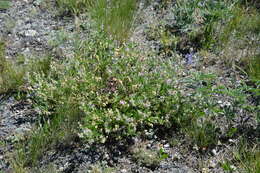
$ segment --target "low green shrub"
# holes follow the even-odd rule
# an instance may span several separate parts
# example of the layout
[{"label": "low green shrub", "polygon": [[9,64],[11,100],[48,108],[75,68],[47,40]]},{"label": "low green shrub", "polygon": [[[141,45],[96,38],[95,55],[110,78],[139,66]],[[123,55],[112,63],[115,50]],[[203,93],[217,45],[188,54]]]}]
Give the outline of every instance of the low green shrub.
[{"label": "low green shrub", "polygon": [[[188,129],[199,129],[193,133],[188,133],[191,137],[199,142],[202,135],[205,139],[210,138],[200,146],[213,144],[216,140],[215,127],[207,123],[200,128],[193,123],[205,117],[211,117],[223,113],[216,100],[215,94],[220,92],[221,89],[213,85],[216,76],[212,74],[196,73],[185,78],[179,78],[176,71],[173,66],[174,60],[170,59],[164,60],[156,58],[140,58],[140,54],[136,52],[130,47],[117,47],[112,40],[108,39],[101,33],[96,33],[86,41],[82,41],[76,53],[74,58],[58,62],[53,61],[50,66],[51,67],[47,76],[37,73],[32,76],[30,80],[33,86],[32,91],[35,95],[35,103],[44,115],[51,115],[70,100],[76,108],[85,113],[81,126],[80,136],[93,142],[99,141],[104,142],[109,138],[119,139],[140,134],[146,128],[152,128],[159,125],[167,128]],[[234,108],[230,114],[235,115],[237,109]],[[240,104],[235,104],[234,100],[234,106],[240,106]],[[234,94],[234,98],[239,97]],[[222,94],[228,94],[223,91]],[[240,100],[241,104],[245,102]]]},{"label": "low green shrub", "polygon": [[[256,108],[247,102],[247,93],[250,89],[245,85],[232,87],[218,85],[216,75],[199,72],[189,72],[185,75],[180,75],[183,66],[176,67],[176,58],[161,59],[154,57],[143,57],[141,53],[134,50],[134,45],[119,45],[100,32],[92,32],[87,40],[82,40],[75,48],[75,56],[71,58],[65,58],[59,61],[49,60],[43,62],[43,70],[30,72],[28,80],[31,86],[28,92],[33,93],[31,98],[34,102],[34,106],[40,110],[41,117],[45,120],[25,144],[27,149],[24,153],[25,158],[21,162],[15,161],[24,168],[29,164],[37,165],[38,161],[46,150],[63,143],[69,143],[76,135],[88,143],[105,142],[112,139],[118,140],[144,134],[144,130],[155,131],[157,127],[178,130],[186,134],[200,149],[212,147],[218,142],[219,136],[218,131],[219,125],[213,123],[217,115],[229,119],[230,129],[226,130],[232,134],[231,123],[241,109],[245,112],[255,115]],[[223,106],[217,102],[224,97],[228,100],[228,104]]]},{"label": "low green shrub", "polygon": [[[218,130],[220,125],[215,123],[216,117],[226,118],[228,123],[227,137],[233,137],[237,130],[232,126],[232,122],[239,112],[247,113],[258,116],[259,107],[252,105],[248,102],[248,92],[259,93],[259,80],[256,82],[257,88],[243,84],[230,87],[220,85],[216,75],[189,71],[182,66],[176,67],[177,57],[170,57],[166,59],[161,59],[157,57],[145,57],[139,52],[135,51],[134,45],[117,44],[109,35],[122,43],[128,36],[134,17],[137,1],[133,0],[118,1],[114,0],[110,1],[100,0],[96,1],[86,0],[77,1],[73,0],[58,0],[58,4],[74,14],[78,14],[87,9],[100,28],[97,32],[91,32],[87,40],[77,40],[74,57],[57,60],[48,57],[28,64],[23,68],[4,59],[4,45],[0,43],[0,57],[1,63],[0,70],[0,92],[8,92],[19,89],[26,81],[30,86],[27,91],[34,102],[34,106],[40,110],[42,122],[22,147],[18,147],[18,153],[13,165],[17,172],[26,172],[26,166],[35,166],[45,151],[58,145],[70,143],[74,137],[78,136],[89,143],[105,142],[109,139],[120,139],[144,134],[144,130],[155,131],[157,127],[180,131],[184,133],[201,149],[208,148],[215,145],[219,138]],[[177,1],[175,8],[177,26],[181,33],[187,34],[190,40],[202,33],[201,43],[205,49],[211,49],[212,45],[222,47],[227,46],[228,51],[230,44],[236,42],[240,38],[247,48],[259,42],[255,34],[259,34],[258,19],[254,13],[247,14],[242,13],[242,17],[238,18],[240,8],[234,11],[236,1],[188,1]],[[151,152],[142,147],[135,152],[136,156],[143,164],[152,165],[158,165],[160,159],[166,157],[165,152]],[[253,61],[245,63],[247,68],[245,71],[255,79],[259,79],[258,61],[258,53],[253,53],[250,57],[255,57]],[[163,44],[167,47],[173,44],[177,45],[181,35],[171,38],[169,32],[163,32],[159,35]],[[53,41],[53,46],[57,46],[66,39],[61,33],[61,40]],[[243,24],[249,27],[245,29],[239,25]],[[28,79],[25,80],[25,72],[28,72]],[[223,97],[226,104],[221,105]],[[223,21],[223,27],[218,26]],[[251,36],[248,41],[245,36]],[[32,66],[37,68],[32,71]],[[253,16],[253,20],[249,20]]]},{"label": "low green shrub", "polygon": [[[74,100],[76,106],[86,114],[82,125],[83,131],[83,135],[90,139],[100,139],[105,140],[111,135],[117,138],[136,134],[138,128],[145,124],[153,125],[154,124],[170,124],[170,116],[169,112],[177,113],[177,110],[172,110],[172,107],[178,107],[179,98],[178,93],[174,87],[169,84],[165,83],[166,78],[173,78],[174,72],[166,62],[159,62],[155,59],[151,60],[142,60],[135,56],[130,56],[131,52],[125,51],[121,48],[116,48],[111,40],[107,39],[100,34],[94,38],[82,43],[80,48],[73,59],[68,59],[61,63],[58,62],[51,65],[51,69],[47,78],[39,74],[35,74],[31,81],[38,87],[33,89],[36,94],[36,103],[41,109],[43,113],[50,114],[62,105],[68,101],[68,97]],[[169,90],[172,89],[172,94],[169,98]],[[162,64],[159,69],[156,64]]]}]

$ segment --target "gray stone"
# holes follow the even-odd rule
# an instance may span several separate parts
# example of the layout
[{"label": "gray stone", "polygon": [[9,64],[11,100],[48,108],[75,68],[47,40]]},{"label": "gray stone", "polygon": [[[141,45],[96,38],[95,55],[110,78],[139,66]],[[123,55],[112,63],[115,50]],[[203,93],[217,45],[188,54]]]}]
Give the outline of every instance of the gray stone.
[{"label": "gray stone", "polygon": [[24,32],[24,35],[28,37],[31,37],[36,36],[37,32],[34,30],[28,30]]}]

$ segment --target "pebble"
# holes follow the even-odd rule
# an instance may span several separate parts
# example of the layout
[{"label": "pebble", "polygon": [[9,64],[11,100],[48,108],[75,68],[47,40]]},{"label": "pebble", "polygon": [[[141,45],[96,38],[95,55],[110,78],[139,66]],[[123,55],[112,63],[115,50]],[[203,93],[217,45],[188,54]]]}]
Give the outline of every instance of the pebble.
[{"label": "pebble", "polygon": [[202,168],[202,173],[209,173],[210,172],[209,168]]},{"label": "pebble", "polygon": [[180,160],[181,159],[181,155],[178,153],[176,153],[172,155],[172,159],[175,160]]},{"label": "pebble", "polygon": [[169,148],[171,146],[169,144],[165,144],[164,147],[165,148]]},{"label": "pebble", "polygon": [[235,140],[231,139],[227,140],[231,143],[235,143]]},{"label": "pebble", "polygon": [[214,149],[213,148],[212,153],[215,157],[217,154],[217,153],[216,149]]},{"label": "pebble", "polygon": [[199,150],[199,147],[196,145],[195,146],[194,144],[193,149],[197,151]]},{"label": "pebble", "polygon": [[209,163],[209,168],[215,168],[217,166],[217,162],[213,160],[212,159]]},{"label": "pebble", "polygon": [[122,173],[126,173],[129,172],[125,169],[122,169],[121,172]]},{"label": "pebble", "polygon": [[34,30],[29,30],[25,31],[24,35],[28,37],[32,37],[36,35],[38,33]]}]

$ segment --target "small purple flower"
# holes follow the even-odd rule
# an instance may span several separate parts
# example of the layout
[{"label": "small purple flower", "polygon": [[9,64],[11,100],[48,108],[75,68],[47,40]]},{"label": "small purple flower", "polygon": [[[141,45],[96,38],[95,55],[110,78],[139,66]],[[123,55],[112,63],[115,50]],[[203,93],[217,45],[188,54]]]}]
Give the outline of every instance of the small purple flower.
[{"label": "small purple flower", "polygon": [[119,102],[121,105],[125,105],[127,103],[123,100],[119,100],[121,101]]},{"label": "small purple flower", "polygon": [[193,62],[193,55],[195,54],[191,53],[189,53],[185,55],[185,57],[187,65],[191,65]]}]

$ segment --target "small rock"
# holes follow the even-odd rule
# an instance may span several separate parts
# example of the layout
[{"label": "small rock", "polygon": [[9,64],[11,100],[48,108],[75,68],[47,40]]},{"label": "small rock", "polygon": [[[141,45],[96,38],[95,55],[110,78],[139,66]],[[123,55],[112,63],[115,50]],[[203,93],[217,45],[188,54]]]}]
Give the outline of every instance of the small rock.
[{"label": "small rock", "polygon": [[171,146],[169,144],[165,144],[164,147],[165,148],[169,148]]},{"label": "small rock", "polygon": [[202,173],[209,173],[210,172],[208,168],[202,168]]},{"label": "small rock", "polygon": [[181,159],[181,155],[178,153],[174,153],[176,154],[172,155],[172,159],[175,160],[180,160]]},{"label": "small rock", "polygon": [[121,172],[122,173],[127,173],[127,170],[126,169],[122,169]]},{"label": "small rock", "polygon": [[216,149],[214,149],[213,148],[212,153],[215,157],[217,154],[217,153]]},{"label": "small rock", "polygon": [[147,146],[147,148],[151,148],[152,147],[151,143],[148,143]]},{"label": "small rock", "polygon": [[218,104],[222,104],[223,103],[220,99],[218,102]]},{"label": "small rock", "polygon": [[199,147],[196,145],[195,146],[194,144],[193,149],[197,151],[199,150]]},{"label": "small rock", "polygon": [[233,165],[229,166],[231,167],[231,169],[235,171],[236,169],[237,168]]},{"label": "small rock", "polygon": [[29,24],[31,23],[27,24],[22,28],[27,29],[31,28],[31,24]]},{"label": "small rock", "polygon": [[64,165],[64,166],[59,167],[59,171],[63,171],[69,167],[70,165],[67,161]]},{"label": "small rock", "polygon": [[231,143],[235,143],[235,140],[231,139],[227,140]]},{"label": "small rock", "polygon": [[28,37],[32,37],[36,35],[38,33],[34,30],[29,30],[25,31],[24,35]]},{"label": "small rock", "polygon": [[211,160],[209,164],[209,168],[215,168],[217,165],[216,161]]}]

